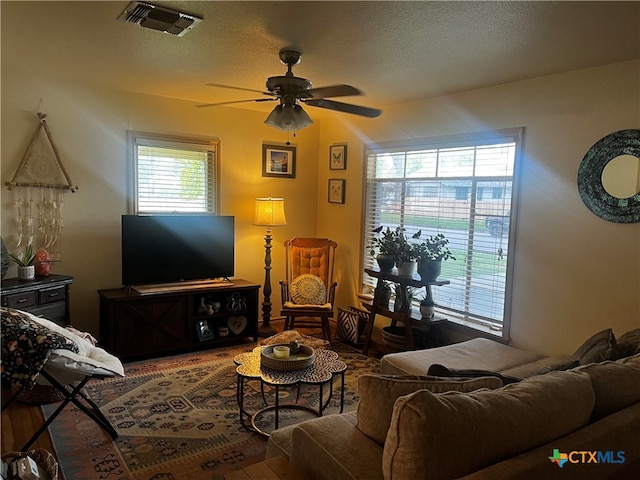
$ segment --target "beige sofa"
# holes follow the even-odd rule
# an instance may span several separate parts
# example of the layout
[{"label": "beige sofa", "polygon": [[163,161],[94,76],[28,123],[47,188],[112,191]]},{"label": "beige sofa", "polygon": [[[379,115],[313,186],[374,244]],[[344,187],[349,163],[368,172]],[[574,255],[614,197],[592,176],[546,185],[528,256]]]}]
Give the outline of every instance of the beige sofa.
[{"label": "beige sofa", "polygon": [[[638,343],[629,347],[619,342],[630,356],[614,361],[588,362],[601,356],[621,356],[611,331],[600,332],[587,341],[573,356],[545,357],[487,340],[477,339],[446,347],[387,355],[381,360],[381,375],[364,375],[358,379],[360,400],[357,412],[322,417],[276,430],[269,438],[266,457],[282,455],[304,470],[314,479],[388,479],[399,480],[464,478],[469,479],[565,479],[636,478],[640,469],[640,329],[622,337]],[[525,379],[502,387],[501,378],[490,375],[477,378],[445,378],[424,376],[431,364],[441,364],[453,369],[491,370]],[[576,360],[584,364],[562,372]],[[557,463],[548,458],[558,456]]]}]

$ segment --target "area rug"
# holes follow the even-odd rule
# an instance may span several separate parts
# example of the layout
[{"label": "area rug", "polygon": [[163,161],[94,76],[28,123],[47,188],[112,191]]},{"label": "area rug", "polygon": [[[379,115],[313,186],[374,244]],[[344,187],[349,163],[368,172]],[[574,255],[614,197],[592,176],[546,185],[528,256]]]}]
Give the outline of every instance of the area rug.
[{"label": "area rug", "polygon": [[[86,390],[119,433],[115,442],[91,420],[74,406],[67,406],[49,429],[60,466],[65,480],[182,480],[212,480],[230,472],[264,460],[266,445],[265,438],[244,428],[240,421],[236,396],[236,377],[233,359],[237,354],[251,350],[252,344],[125,364],[126,377],[90,382]],[[346,364],[344,411],[354,411],[357,404],[357,377],[364,373],[378,373],[380,360],[367,357],[345,345],[334,341],[332,347]],[[280,402],[297,402],[317,409],[318,387],[303,387],[298,395],[296,388],[281,390]],[[250,382],[245,387],[244,403],[247,410],[255,411],[264,406],[259,382]],[[280,426],[314,417],[299,410],[284,410],[280,415]],[[339,413],[340,382],[336,380],[330,402],[324,414]],[[273,427],[273,418],[266,414],[260,420],[259,426],[267,430]],[[57,404],[43,405],[44,415],[49,416]],[[273,391],[266,387],[265,399],[273,399]]]}]

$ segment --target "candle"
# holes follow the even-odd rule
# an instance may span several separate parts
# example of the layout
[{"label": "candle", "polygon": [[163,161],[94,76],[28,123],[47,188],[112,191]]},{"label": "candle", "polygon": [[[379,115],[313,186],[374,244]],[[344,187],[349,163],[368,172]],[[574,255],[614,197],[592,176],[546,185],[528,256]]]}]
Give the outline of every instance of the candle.
[{"label": "candle", "polygon": [[289,358],[290,354],[290,348],[287,346],[277,346],[273,347],[273,353],[275,358],[281,359],[285,359]]}]

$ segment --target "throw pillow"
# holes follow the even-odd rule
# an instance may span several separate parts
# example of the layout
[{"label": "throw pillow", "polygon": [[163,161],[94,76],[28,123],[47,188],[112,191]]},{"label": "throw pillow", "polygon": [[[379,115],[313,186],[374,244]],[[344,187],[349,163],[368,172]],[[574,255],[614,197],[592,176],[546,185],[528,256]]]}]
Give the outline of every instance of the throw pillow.
[{"label": "throw pillow", "polygon": [[345,309],[338,307],[338,319],[337,324],[336,339],[344,341],[357,346],[361,344],[360,338],[364,331],[369,317],[369,313],[349,305],[348,309]]},{"label": "throw pillow", "polygon": [[496,377],[487,377],[472,379],[455,379],[424,376],[365,375],[358,377],[358,393],[360,398],[357,409],[357,420],[356,427],[364,434],[383,445],[390,425],[394,407],[394,402],[400,397],[421,389],[426,389],[432,392],[437,393],[452,391],[469,392],[483,388],[495,389],[501,387],[503,383]]},{"label": "throw pillow", "polygon": [[595,394],[595,404],[592,415],[592,421],[595,421],[636,403],[640,402],[640,355],[624,358],[617,361],[607,361],[599,363],[593,363],[578,367],[573,371],[586,372],[591,379],[593,390]]},{"label": "throw pillow", "polygon": [[616,340],[613,332],[610,328],[601,331],[593,335],[583,343],[573,355],[573,359],[578,360],[580,365],[614,359],[617,353],[616,348]]},{"label": "throw pillow", "polygon": [[311,305],[323,305],[326,301],[326,289],[324,284],[320,278],[315,275],[309,274],[304,274],[295,278],[291,283],[289,287],[291,298],[296,304]]},{"label": "throw pillow", "polygon": [[496,377],[500,379],[504,385],[518,382],[522,379],[519,378],[501,374],[500,373],[486,370],[468,369],[451,369],[439,364],[432,364],[427,371],[427,375],[433,376],[444,377],[469,378],[490,377]]},{"label": "throw pillow", "polygon": [[618,354],[619,358],[629,357],[634,355],[640,353],[640,329],[634,329],[624,334],[617,339]]},{"label": "throw pillow", "polygon": [[450,392],[442,394],[434,394],[427,390],[420,390],[396,400],[391,423],[383,450],[383,474],[385,479],[410,479],[425,478],[439,480],[462,477],[561,437],[588,424],[594,401],[594,395],[588,375],[575,372],[553,372],[546,375],[532,377],[496,390],[481,390],[469,393]]}]

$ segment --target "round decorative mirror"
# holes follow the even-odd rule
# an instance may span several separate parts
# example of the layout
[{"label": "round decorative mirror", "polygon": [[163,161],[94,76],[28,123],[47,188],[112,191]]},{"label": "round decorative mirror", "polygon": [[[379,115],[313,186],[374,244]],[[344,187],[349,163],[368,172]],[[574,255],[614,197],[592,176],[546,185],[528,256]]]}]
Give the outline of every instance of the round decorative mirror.
[{"label": "round decorative mirror", "polygon": [[577,180],[579,193],[584,203],[593,213],[606,220],[618,223],[631,223],[640,222],[640,130],[634,129],[616,131],[604,137],[591,147],[583,159],[579,167]]}]

